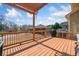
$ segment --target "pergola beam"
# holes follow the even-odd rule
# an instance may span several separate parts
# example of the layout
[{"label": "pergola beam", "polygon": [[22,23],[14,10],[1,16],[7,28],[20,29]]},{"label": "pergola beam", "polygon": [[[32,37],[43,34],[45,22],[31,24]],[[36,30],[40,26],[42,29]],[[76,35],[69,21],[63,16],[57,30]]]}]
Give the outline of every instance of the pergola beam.
[{"label": "pergola beam", "polygon": [[43,7],[49,3],[46,3],[40,6],[40,7],[35,10],[35,12],[39,12],[37,11],[39,10]]},{"label": "pergola beam", "polygon": [[[15,3],[4,3],[11,6],[25,11],[25,12],[29,12],[29,13],[33,14],[37,12],[43,7],[46,5],[48,4],[46,3],[44,3],[38,7],[34,10],[32,10],[32,11],[27,8],[22,6],[21,4]],[[27,2],[27,4],[28,4],[28,3]]]},{"label": "pergola beam", "polygon": [[28,12],[32,14],[36,13],[31,11],[30,11],[26,9],[16,5],[15,3],[11,4],[13,3],[6,3],[6,4],[11,6],[17,8],[26,12]]}]

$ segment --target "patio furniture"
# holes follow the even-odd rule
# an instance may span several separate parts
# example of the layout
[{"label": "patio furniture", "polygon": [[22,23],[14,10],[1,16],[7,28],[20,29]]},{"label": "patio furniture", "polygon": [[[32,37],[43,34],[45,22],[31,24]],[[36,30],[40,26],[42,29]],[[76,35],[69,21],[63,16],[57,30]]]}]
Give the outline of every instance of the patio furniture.
[{"label": "patio furniture", "polygon": [[3,44],[4,43],[0,42],[0,56],[2,56]]}]

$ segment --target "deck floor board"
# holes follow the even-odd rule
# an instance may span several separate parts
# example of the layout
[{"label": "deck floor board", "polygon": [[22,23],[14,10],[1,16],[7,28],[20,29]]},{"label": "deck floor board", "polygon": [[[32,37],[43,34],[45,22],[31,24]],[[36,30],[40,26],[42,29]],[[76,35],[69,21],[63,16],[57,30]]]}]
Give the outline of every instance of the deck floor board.
[{"label": "deck floor board", "polygon": [[[75,55],[75,51],[74,46],[75,48],[74,40],[67,39],[59,38],[52,38],[46,41],[42,42],[41,41],[46,40],[44,39],[42,40],[42,39],[36,42],[34,42],[27,44],[22,45],[15,48],[14,48],[7,50],[11,52],[16,51],[20,49],[24,49],[23,48],[31,45],[36,43],[38,44],[28,49],[22,51],[13,55],[14,56],[63,56],[67,55],[74,56]],[[39,44],[38,42],[40,42]],[[6,52],[8,51],[4,51]],[[6,54],[7,53],[5,53],[5,54]]]}]

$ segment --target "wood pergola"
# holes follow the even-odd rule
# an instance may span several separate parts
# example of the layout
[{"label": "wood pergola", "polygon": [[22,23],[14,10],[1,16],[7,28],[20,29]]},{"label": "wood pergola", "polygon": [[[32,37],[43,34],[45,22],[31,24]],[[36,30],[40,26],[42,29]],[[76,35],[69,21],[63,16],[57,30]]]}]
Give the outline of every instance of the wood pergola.
[{"label": "wood pergola", "polygon": [[[60,33],[57,37],[53,37],[53,38],[49,36],[47,37],[42,36],[41,34],[41,36],[39,35],[34,34],[40,32],[42,33],[43,32],[46,34],[47,31],[45,30],[39,30],[39,27],[35,27],[35,21],[36,13],[48,3],[18,3],[20,4],[16,3],[6,3],[6,4],[14,7],[15,8],[21,9],[22,10],[26,12],[28,12],[32,14],[33,14],[33,24],[32,28],[33,28],[32,30],[34,31],[29,31],[15,32],[0,32],[0,36],[2,37],[0,41],[1,42],[5,43],[4,44],[3,48],[3,52],[2,55],[5,56],[74,56],[78,53],[75,52],[75,41],[71,39],[69,35],[68,34],[67,32],[66,35],[60,35]],[[31,33],[33,33],[33,39],[31,39],[32,35]],[[40,26],[40,29],[44,29],[46,28],[41,28]],[[29,35],[29,38],[27,38],[28,36],[26,35]],[[10,35],[11,33],[11,37]]]},{"label": "wood pergola", "polygon": [[48,4],[46,3],[6,3],[11,6],[22,10],[26,12],[28,12],[32,14],[33,14],[33,28],[32,26],[33,30],[33,40],[35,40],[35,16],[38,11],[46,5]]}]

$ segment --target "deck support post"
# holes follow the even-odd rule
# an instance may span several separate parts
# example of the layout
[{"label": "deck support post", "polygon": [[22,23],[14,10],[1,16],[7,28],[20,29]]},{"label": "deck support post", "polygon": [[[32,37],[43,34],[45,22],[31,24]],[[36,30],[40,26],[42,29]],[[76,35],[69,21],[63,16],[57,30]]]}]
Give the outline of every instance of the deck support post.
[{"label": "deck support post", "polygon": [[35,12],[33,15],[33,27],[32,25],[33,31],[33,40],[35,40]]}]

